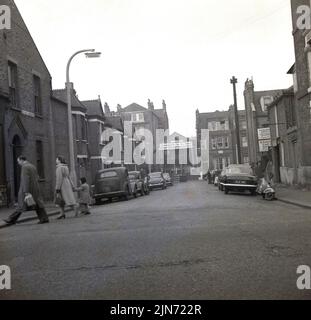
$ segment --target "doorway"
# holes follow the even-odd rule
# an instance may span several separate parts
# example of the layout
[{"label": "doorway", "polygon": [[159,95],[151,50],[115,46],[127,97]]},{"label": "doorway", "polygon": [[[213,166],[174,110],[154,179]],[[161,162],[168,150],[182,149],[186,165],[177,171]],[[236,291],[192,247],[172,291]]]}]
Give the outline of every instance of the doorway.
[{"label": "doorway", "polygon": [[13,164],[14,184],[14,195],[16,200],[18,197],[18,193],[20,184],[20,180],[21,170],[20,166],[18,165],[17,158],[22,155],[22,146],[20,137],[17,135],[15,135],[12,142],[13,152]]}]

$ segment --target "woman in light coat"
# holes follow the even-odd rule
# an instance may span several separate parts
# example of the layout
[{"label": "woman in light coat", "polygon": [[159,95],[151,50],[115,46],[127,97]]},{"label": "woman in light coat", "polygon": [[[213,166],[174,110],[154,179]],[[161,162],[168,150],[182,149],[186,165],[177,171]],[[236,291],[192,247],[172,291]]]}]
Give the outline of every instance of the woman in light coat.
[{"label": "woman in light coat", "polygon": [[70,178],[69,173],[69,169],[63,157],[59,156],[56,159],[56,194],[60,194],[63,200],[63,204],[60,205],[61,213],[57,218],[58,220],[66,218],[64,207],[67,206],[71,207],[71,209],[75,211],[75,216],[78,217],[78,205],[74,193],[74,187]]}]

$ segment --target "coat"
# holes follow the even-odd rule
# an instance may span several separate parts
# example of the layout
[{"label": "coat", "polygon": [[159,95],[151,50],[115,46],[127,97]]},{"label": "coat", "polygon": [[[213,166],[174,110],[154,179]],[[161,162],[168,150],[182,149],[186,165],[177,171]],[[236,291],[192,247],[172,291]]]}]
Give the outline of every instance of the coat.
[{"label": "coat", "polygon": [[69,176],[69,170],[67,165],[63,164],[58,164],[56,170],[56,191],[60,190],[61,194],[66,206],[72,206],[77,204],[75,196],[73,190],[73,185]]},{"label": "coat", "polygon": [[40,191],[39,182],[39,177],[37,171],[37,170],[34,165],[33,165],[27,161],[25,161],[21,168],[21,176],[19,192],[18,197],[18,204],[20,208],[24,208],[25,206],[24,200],[25,198],[25,194],[27,193],[31,194],[34,200],[39,207],[43,207],[43,200]]},{"label": "coat", "polygon": [[77,187],[77,191],[79,191],[79,203],[82,204],[89,204],[91,203],[90,188],[88,184],[87,183],[83,183],[78,189]]}]

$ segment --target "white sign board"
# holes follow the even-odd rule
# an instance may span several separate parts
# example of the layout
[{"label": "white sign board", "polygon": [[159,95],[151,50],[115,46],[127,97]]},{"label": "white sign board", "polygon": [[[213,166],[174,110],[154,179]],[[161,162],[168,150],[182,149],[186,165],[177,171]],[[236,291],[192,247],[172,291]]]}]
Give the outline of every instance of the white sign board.
[{"label": "white sign board", "polygon": [[259,129],[258,130],[258,140],[270,140],[271,138],[271,133],[270,128],[261,128]]},{"label": "white sign board", "polygon": [[262,152],[267,152],[269,151],[269,147],[271,147],[271,141],[270,139],[268,140],[259,140],[259,151]]}]

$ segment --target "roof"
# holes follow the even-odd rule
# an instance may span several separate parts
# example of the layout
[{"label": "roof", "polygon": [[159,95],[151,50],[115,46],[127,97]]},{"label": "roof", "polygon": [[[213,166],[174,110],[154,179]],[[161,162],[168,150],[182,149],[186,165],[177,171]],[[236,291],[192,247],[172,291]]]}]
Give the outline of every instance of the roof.
[{"label": "roof", "polygon": [[[65,89],[58,89],[52,91],[52,97],[57,99],[61,101],[66,104],[67,104],[67,90]],[[72,107],[75,108],[82,108],[86,110],[86,106],[80,101],[76,95],[75,91],[74,90],[71,94],[71,99]]]},{"label": "roof", "polygon": [[267,106],[268,108],[268,109],[278,104],[283,98],[288,97],[294,97],[294,89],[292,85],[291,87],[285,90],[282,90],[279,94],[275,96],[273,101]]},{"label": "roof", "polygon": [[133,103],[128,106],[122,109],[122,111],[127,112],[145,111],[149,110],[144,107],[136,103]]},{"label": "roof", "polygon": [[122,120],[120,116],[106,116],[105,123],[106,126],[109,127],[110,127],[119,131],[122,132],[124,131]]},{"label": "roof", "polygon": [[296,66],[295,62],[288,71],[287,74],[294,74],[295,72]]},{"label": "roof", "polygon": [[101,102],[98,98],[97,100],[90,100],[82,101],[83,105],[85,105],[87,109],[87,113],[89,117],[90,116],[104,117],[104,114]]}]

